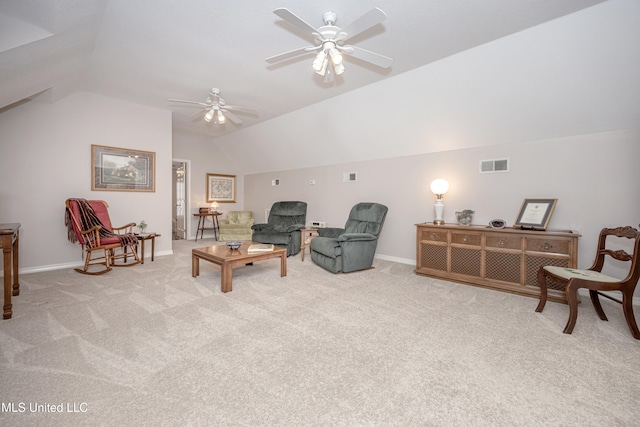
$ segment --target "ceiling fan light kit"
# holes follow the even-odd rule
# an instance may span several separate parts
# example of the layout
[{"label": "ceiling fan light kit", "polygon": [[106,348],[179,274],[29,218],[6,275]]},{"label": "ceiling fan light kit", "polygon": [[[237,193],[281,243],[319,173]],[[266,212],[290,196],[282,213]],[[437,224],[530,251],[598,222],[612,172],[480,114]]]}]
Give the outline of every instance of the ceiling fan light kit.
[{"label": "ceiling fan light kit", "polygon": [[217,88],[212,88],[205,102],[190,101],[174,99],[169,99],[169,101],[201,106],[202,110],[200,114],[204,113],[204,119],[208,124],[212,121],[216,124],[225,124],[227,118],[237,125],[242,125],[242,120],[233,113],[231,111],[243,114],[258,116],[258,111],[251,108],[229,105],[225,103],[224,99],[220,97],[220,90]]},{"label": "ceiling fan light kit", "polygon": [[[313,46],[307,46],[267,58],[265,62],[274,63],[312,52],[318,51],[311,65],[315,73],[331,80],[336,76],[343,74],[346,70],[343,61],[345,54],[382,68],[388,68],[392,65],[393,59],[380,54],[350,45],[344,45],[347,40],[379,24],[386,19],[386,14],[378,8],[374,8],[343,28],[336,27],[337,13],[333,11],[324,12],[323,17],[324,25],[316,29],[294,14],[286,8],[278,8],[274,13],[294,26],[313,37],[317,44]],[[226,105],[224,99],[220,97],[220,89],[212,88],[205,102],[170,99],[168,101],[200,106],[205,122],[222,125],[226,123],[227,118],[237,125],[241,125],[243,121],[230,111],[258,116],[257,110],[245,107]]]},{"label": "ceiling fan light kit", "polygon": [[[316,29],[286,8],[275,9],[274,13],[300,30],[312,36],[319,43],[314,46],[308,46],[266,58],[266,62],[274,63],[319,50],[311,64],[314,71],[319,75],[330,78],[334,75],[340,75],[344,73],[343,54],[349,55],[382,68],[387,68],[391,66],[393,59],[358,47],[343,44],[349,39],[379,24],[386,19],[386,14],[378,8],[374,8],[343,28],[336,27],[337,13],[332,11],[323,13],[323,21],[325,25]],[[333,67],[328,67],[330,62]]]},{"label": "ceiling fan light kit", "polygon": [[214,123],[217,124],[223,124],[226,122],[226,118],[222,111],[211,108],[207,112],[204,117],[204,120],[208,123],[215,118]]}]

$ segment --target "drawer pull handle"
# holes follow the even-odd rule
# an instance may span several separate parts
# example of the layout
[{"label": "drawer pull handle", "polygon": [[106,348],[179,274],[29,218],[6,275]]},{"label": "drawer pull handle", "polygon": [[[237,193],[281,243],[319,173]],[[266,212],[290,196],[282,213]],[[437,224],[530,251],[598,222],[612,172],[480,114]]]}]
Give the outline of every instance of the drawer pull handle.
[{"label": "drawer pull handle", "polygon": [[463,240],[464,243],[468,243],[469,241],[470,240],[468,235],[464,235],[462,240]]},{"label": "drawer pull handle", "polygon": [[505,240],[501,239],[499,242],[499,246],[503,247],[505,244]]},{"label": "drawer pull handle", "polygon": [[434,233],[431,234],[431,239],[434,240],[438,240],[438,234]]},{"label": "drawer pull handle", "polygon": [[552,246],[549,242],[545,242],[543,246],[543,249],[547,251],[551,249],[552,247]]}]

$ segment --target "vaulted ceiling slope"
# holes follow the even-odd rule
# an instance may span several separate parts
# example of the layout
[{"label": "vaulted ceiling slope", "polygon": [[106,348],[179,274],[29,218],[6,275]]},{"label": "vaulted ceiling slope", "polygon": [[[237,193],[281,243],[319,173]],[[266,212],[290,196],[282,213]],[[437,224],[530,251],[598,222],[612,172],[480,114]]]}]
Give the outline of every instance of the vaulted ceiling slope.
[{"label": "vaulted ceiling slope", "polygon": [[[174,129],[206,135],[215,138],[326,100],[450,56],[595,5],[604,0],[368,0],[352,1],[240,0],[192,0],[170,1],[146,0],[1,0],[0,5],[0,109],[44,92],[54,101],[80,89],[172,111]],[[380,69],[356,59],[345,58],[346,72],[331,83],[326,83],[311,70],[312,53],[273,65],[266,64],[265,58],[314,43],[309,38],[273,13],[276,8],[287,8],[313,26],[321,26],[323,13],[333,9],[337,14],[337,26],[344,26],[374,7],[382,9],[389,19],[351,39],[350,43],[395,59],[390,69]],[[252,107],[259,111],[259,117],[244,117],[242,127],[229,123],[219,126],[192,118],[197,109],[169,103],[168,98],[204,101],[211,87],[220,88],[227,103]]]}]

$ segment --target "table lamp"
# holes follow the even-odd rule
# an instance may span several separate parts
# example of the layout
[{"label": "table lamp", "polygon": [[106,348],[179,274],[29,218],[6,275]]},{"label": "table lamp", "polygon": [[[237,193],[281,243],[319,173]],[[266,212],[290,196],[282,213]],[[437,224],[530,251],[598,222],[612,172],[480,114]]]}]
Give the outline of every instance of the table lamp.
[{"label": "table lamp", "polygon": [[443,199],[443,195],[447,192],[449,188],[449,183],[444,179],[440,178],[433,180],[430,187],[432,192],[436,195],[436,199],[434,207],[435,215],[435,219],[433,223],[436,225],[444,225],[443,215],[444,209]]}]

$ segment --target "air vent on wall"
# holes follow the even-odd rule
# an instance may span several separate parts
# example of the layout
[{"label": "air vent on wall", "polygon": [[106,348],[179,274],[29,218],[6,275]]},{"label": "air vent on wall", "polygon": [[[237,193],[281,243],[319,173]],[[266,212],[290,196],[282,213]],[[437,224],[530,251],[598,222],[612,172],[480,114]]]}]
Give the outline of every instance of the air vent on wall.
[{"label": "air vent on wall", "polygon": [[509,158],[500,159],[484,160],[480,161],[480,173],[490,173],[505,172],[509,172]]},{"label": "air vent on wall", "polygon": [[343,182],[356,182],[357,180],[357,172],[343,172]]}]

